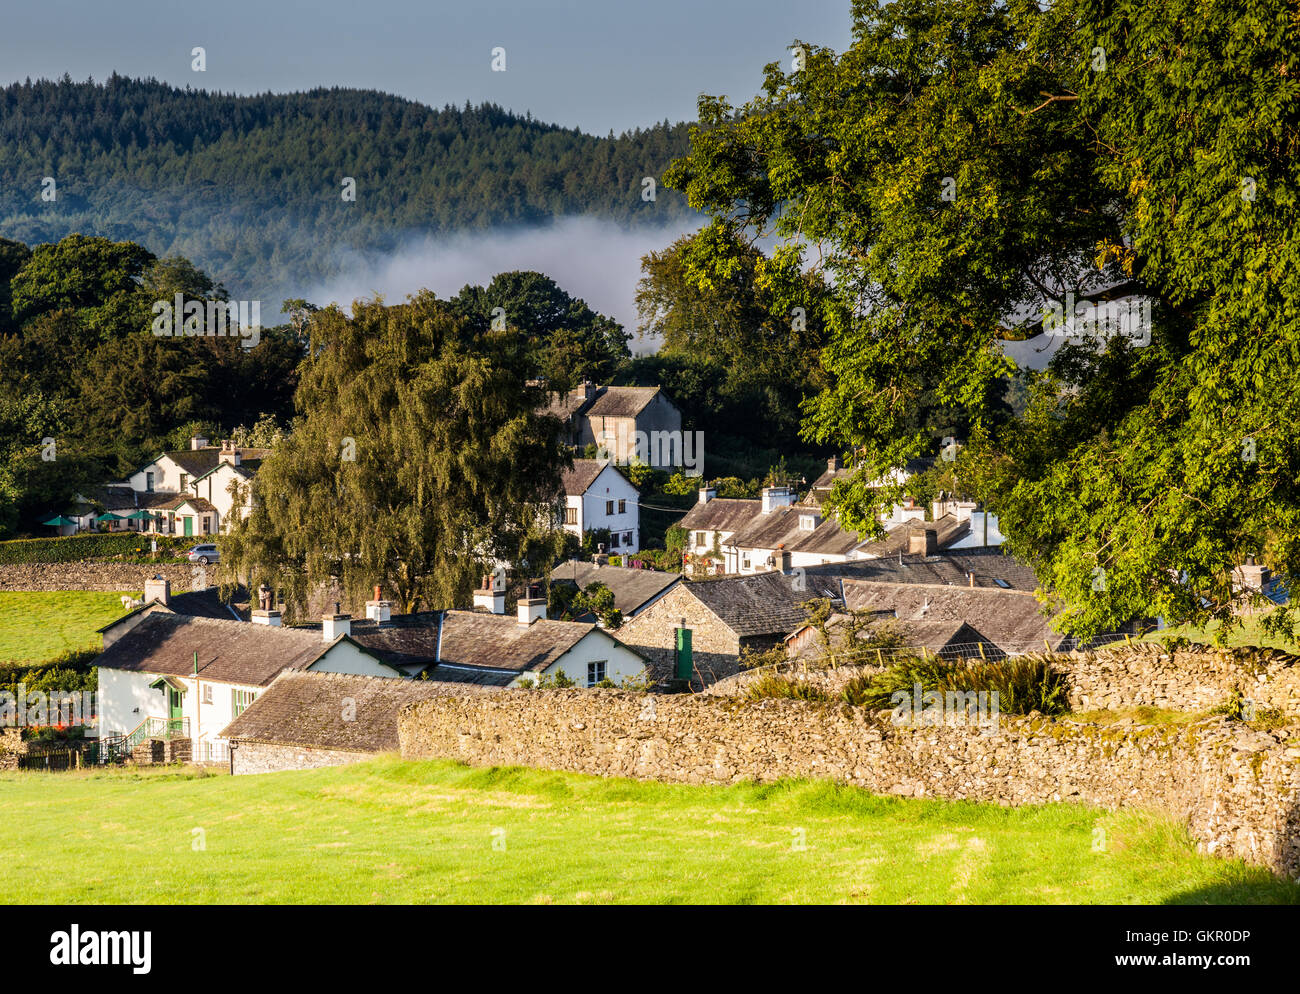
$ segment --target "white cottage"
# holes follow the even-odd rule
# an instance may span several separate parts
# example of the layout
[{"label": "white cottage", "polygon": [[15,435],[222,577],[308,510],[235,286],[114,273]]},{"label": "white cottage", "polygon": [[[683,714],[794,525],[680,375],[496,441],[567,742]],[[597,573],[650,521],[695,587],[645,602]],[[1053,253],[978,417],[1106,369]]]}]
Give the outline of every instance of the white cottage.
[{"label": "white cottage", "polygon": [[575,458],[573,468],[562,475],[565,500],[563,528],[580,538],[586,532],[598,529],[608,529],[611,535],[609,553],[623,555],[639,552],[639,491],[610,462]]}]

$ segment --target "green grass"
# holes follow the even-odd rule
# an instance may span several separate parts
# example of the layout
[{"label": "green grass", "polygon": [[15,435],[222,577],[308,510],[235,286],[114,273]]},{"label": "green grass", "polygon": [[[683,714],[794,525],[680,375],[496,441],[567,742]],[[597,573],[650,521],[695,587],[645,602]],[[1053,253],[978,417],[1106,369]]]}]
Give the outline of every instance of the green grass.
[{"label": "green grass", "polygon": [[549,902],[1234,903],[1300,902],[1300,888],[1258,869],[1195,854],[1185,832],[1170,821],[1149,814],[1110,814],[1073,804],[1021,808],[880,797],[826,782],[690,787],[511,768],[475,769],[446,761],[412,762],[385,757],[348,767],[237,778],[158,770],[58,774],[0,773],[0,852],[5,853],[5,902],[98,903]]},{"label": "green grass", "polygon": [[[24,592],[0,592],[0,663],[21,662],[41,662],[67,651],[99,646],[101,639],[96,630],[126,613],[121,604],[122,593],[72,591]],[[131,596],[140,597],[138,590]]]},{"label": "green grass", "polygon": [[[1228,647],[1240,647],[1247,646],[1279,649],[1300,656],[1300,644],[1290,639],[1266,633],[1262,630],[1261,621],[1267,615],[1256,615],[1242,618],[1240,626],[1235,626],[1228,634],[1225,640]],[[1212,644],[1220,624],[1216,621],[1202,627],[1195,627],[1186,625],[1172,627],[1159,631],[1154,631],[1142,636],[1141,641],[1162,642],[1171,638],[1185,638],[1193,642]]]}]

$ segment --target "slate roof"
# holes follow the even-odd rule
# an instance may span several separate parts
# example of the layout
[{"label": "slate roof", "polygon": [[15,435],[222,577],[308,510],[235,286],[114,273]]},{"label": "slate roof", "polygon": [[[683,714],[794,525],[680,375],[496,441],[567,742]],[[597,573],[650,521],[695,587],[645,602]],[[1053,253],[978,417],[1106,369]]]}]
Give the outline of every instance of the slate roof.
[{"label": "slate roof", "polygon": [[1041,612],[1041,605],[1033,595],[1022,591],[921,584],[905,584],[847,579],[843,581],[845,607],[851,610],[863,609],[890,610],[905,623],[929,622],[968,623],[1005,651],[1029,651],[1043,648],[1044,639],[1054,651],[1062,647],[1073,647],[1071,639],[1053,630]]},{"label": "slate roof", "polygon": [[[481,611],[451,611],[393,615],[389,623],[381,625],[367,619],[352,620],[350,638],[387,664],[412,674],[429,667],[433,679],[463,682],[487,682],[508,683],[522,673],[546,669],[592,631],[600,631],[595,624],[541,619],[522,627],[514,614],[494,615]],[[320,625],[296,629],[315,632],[319,641]],[[473,674],[456,673],[452,667],[472,668]]]},{"label": "slate roof", "polygon": [[[874,559],[806,567],[808,575],[834,576],[903,584],[926,584],[968,587],[970,583],[969,575],[973,570],[976,588],[1009,589],[1032,593],[1040,586],[1031,567],[997,547],[983,547],[945,552],[929,557],[907,554]],[[999,579],[1006,584],[1005,588],[997,583]]]},{"label": "slate roof", "polygon": [[[809,600],[823,597],[840,598],[839,582],[833,577],[819,577],[808,574],[785,575],[777,571],[743,576],[727,576],[687,582],[686,589],[711,611],[739,637],[766,635],[786,635],[800,627],[808,618],[802,605]],[[796,579],[803,579],[806,590],[796,590]]]},{"label": "slate roof", "polygon": [[553,392],[548,395],[548,402],[545,407],[540,409],[541,413],[553,415],[566,423],[581,412],[583,408],[593,400],[592,396],[583,396],[580,391],[575,390],[564,393]]},{"label": "slate roof", "polygon": [[660,595],[674,584],[682,581],[681,574],[595,564],[576,560],[570,560],[555,567],[550,576],[551,582],[567,582],[575,584],[580,591],[593,582],[602,582],[613,592],[616,608],[629,618],[648,601]]},{"label": "slate roof", "polygon": [[911,537],[915,535],[923,535],[928,528],[937,531],[937,547],[941,550],[971,533],[969,520],[958,520],[954,515],[946,514],[935,521],[909,520],[893,528],[882,538],[862,545],[860,551],[863,555],[880,557],[897,556],[899,552],[908,554]]},{"label": "slate roof", "polygon": [[520,625],[515,616],[453,610],[445,612],[440,653],[437,658],[439,663],[499,670],[511,670],[516,673],[543,670],[556,661],[592,631],[599,631],[596,625],[550,620],[538,620],[525,627]]},{"label": "slate roof", "polygon": [[746,527],[731,536],[727,544],[739,549],[774,549],[781,545],[787,551],[811,554],[848,556],[862,541],[856,533],[844,530],[833,515],[818,521],[813,529],[805,530],[800,527],[801,516],[820,516],[813,508],[796,504],[775,508],[766,515],[760,514]]},{"label": "slate roof", "polygon": [[[263,693],[220,733],[223,738],[245,741],[359,752],[395,751],[399,748],[398,717],[403,705],[441,696],[476,692],[476,688],[432,681],[313,672],[288,672],[280,674]],[[352,714],[352,720],[343,720],[344,713]]]},{"label": "slate roof", "polygon": [[154,610],[92,661],[95,666],[123,671],[188,676],[194,673],[194,654],[197,650],[199,677],[214,681],[255,686],[266,686],[284,669],[303,669],[317,660],[333,643],[324,643],[318,631],[268,626],[183,615]]},{"label": "slate roof", "polygon": [[635,417],[649,404],[660,391],[659,387],[645,387],[609,386],[603,390],[589,409],[585,412],[587,417]]},{"label": "slate roof", "polygon": [[736,532],[744,528],[761,515],[762,501],[757,499],[743,499],[715,498],[703,504],[697,502],[677,524],[688,530]]},{"label": "slate roof", "polygon": [[181,494],[173,495],[171,499],[164,502],[150,505],[152,509],[163,510],[177,510],[184,504],[189,503],[197,512],[213,512],[217,509],[207,499]]},{"label": "slate roof", "polygon": [[[184,472],[195,478],[205,475],[219,465],[221,450],[219,446],[210,446],[200,449],[191,449],[168,451],[161,454],[178,464]],[[251,460],[260,462],[271,450],[262,448],[242,448],[238,449],[242,463]]]},{"label": "slate roof", "polygon": [[203,590],[178,593],[171,593],[166,607],[174,613],[191,617],[203,617],[219,620],[247,620],[250,607],[250,598],[247,589],[240,585],[232,593],[228,601],[222,601],[219,587],[213,586]]},{"label": "slate roof", "polygon": [[585,459],[574,459],[573,468],[565,470],[562,475],[563,490],[566,495],[573,496],[580,496],[586,493],[604,468],[609,464],[605,461]]}]

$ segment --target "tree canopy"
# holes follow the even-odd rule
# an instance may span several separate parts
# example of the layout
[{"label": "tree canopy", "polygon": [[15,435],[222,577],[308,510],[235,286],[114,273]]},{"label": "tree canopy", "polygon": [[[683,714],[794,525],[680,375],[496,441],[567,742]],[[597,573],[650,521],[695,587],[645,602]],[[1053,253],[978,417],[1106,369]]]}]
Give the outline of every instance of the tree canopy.
[{"label": "tree canopy", "polygon": [[[865,483],[914,456],[937,454],[941,425],[923,412],[961,410],[963,448],[953,469],[963,488],[999,513],[1012,550],[1030,559],[1063,610],[1063,626],[1082,635],[1113,629],[1137,616],[1200,622],[1231,618],[1231,569],[1253,553],[1284,574],[1295,571],[1300,544],[1300,455],[1290,438],[1300,399],[1290,382],[1300,352],[1296,212],[1300,103],[1296,21],[1284,7],[1248,8],[1224,1],[1067,0],[1046,6],[1027,0],[855,0],[853,45],[843,53],[797,43],[790,66],[768,65],[763,93],[739,109],[716,97],[703,97],[690,151],[665,177],[719,225],[774,232],[825,272],[843,309],[828,311],[827,386],[806,408],[805,436],[856,454],[862,471],[830,496],[848,525],[866,526],[892,493],[872,491]],[[1030,377],[1028,409],[1013,419],[999,405],[1012,369],[1004,341],[1041,333],[1054,304],[1099,293],[1148,303],[1140,334],[1083,335]]]}]

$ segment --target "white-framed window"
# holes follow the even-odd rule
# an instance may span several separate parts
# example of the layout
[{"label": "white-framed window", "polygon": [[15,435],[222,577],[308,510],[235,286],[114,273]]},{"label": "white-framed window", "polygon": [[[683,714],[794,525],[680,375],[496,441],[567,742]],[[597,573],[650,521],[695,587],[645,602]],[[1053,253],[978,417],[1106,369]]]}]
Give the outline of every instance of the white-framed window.
[{"label": "white-framed window", "polygon": [[569,525],[578,525],[578,508],[573,506],[567,506],[565,512],[565,523]]},{"label": "white-framed window", "polygon": [[809,531],[815,530],[816,524],[815,516],[811,515],[800,515],[799,522],[799,529]]},{"label": "white-framed window", "polygon": [[592,687],[606,679],[607,665],[607,661],[602,660],[588,663],[587,687]]},{"label": "white-framed window", "polygon": [[238,717],[246,707],[252,703],[256,696],[255,692],[236,689],[232,689],[232,717]]},{"label": "white-framed window", "polygon": [[155,490],[154,474],[151,472],[146,472],[145,488],[147,492],[151,492]]},{"label": "white-framed window", "polygon": [[203,687],[203,704],[213,704],[213,690],[211,684],[205,684]]}]

